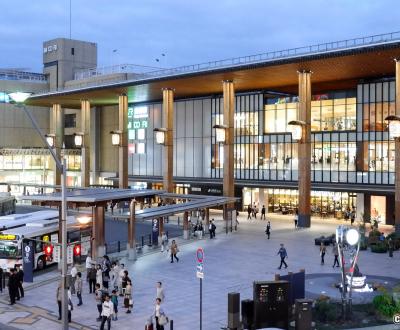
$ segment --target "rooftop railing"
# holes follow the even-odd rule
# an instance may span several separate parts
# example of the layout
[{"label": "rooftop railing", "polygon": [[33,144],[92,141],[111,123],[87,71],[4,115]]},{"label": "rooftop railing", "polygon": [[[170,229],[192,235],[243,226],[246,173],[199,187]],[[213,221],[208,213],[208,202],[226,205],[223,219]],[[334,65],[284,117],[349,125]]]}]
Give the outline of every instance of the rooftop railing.
[{"label": "rooftop railing", "polygon": [[45,82],[48,80],[47,79],[46,75],[38,73],[20,71],[14,70],[0,69],[0,80],[14,80],[36,82]]}]

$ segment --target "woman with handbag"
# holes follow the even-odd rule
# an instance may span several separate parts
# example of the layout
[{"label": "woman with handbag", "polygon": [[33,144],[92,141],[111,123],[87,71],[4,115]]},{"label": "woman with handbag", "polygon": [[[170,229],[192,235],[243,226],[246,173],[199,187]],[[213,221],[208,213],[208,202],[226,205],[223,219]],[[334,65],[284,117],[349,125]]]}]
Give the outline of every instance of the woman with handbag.
[{"label": "woman with handbag", "polygon": [[161,300],[160,298],[156,298],[156,301],[153,316],[155,317],[156,323],[156,330],[164,330],[164,325],[165,325],[169,322],[168,318],[161,307]]},{"label": "woman with handbag", "polygon": [[124,300],[124,305],[127,309],[126,313],[131,313],[131,308],[133,307],[132,290],[132,284],[130,278],[127,282],[125,289]]},{"label": "woman with handbag", "polygon": [[179,251],[178,247],[175,240],[172,240],[172,242],[169,250],[170,250],[171,263],[174,263],[173,258],[175,258],[178,263],[179,261],[179,257],[178,259],[177,254]]}]

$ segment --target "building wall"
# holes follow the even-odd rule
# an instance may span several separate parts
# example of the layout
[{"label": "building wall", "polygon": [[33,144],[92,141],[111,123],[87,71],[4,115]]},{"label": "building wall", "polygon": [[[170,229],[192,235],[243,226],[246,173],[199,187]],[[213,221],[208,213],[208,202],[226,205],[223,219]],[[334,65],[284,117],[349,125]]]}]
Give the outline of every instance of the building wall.
[{"label": "building wall", "polygon": [[118,172],[118,147],[112,146],[111,141],[110,131],[116,130],[118,127],[118,106],[107,106],[100,108],[100,172]]}]

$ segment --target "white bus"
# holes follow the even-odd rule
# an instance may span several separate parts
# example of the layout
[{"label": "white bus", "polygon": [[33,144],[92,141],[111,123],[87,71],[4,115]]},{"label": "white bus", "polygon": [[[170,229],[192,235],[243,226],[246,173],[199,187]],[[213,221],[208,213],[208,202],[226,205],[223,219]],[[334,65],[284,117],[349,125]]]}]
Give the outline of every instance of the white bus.
[{"label": "white bus", "polygon": [[[59,227],[58,218],[54,221],[44,220],[28,223],[24,226],[6,230],[0,232],[0,268],[7,269],[14,267],[17,263],[22,265],[22,239],[30,239],[34,240],[34,269],[44,269],[47,265],[55,263],[51,255],[46,255],[45,250],[47,246],[58,242]],[[68,237],[67,242],[81,242],[81,254],[85,255],[90,247],[91,237],[91,224],[81,224],[72,216],[67,218]]]},{"label": "white bus", "polygon": [[13,214],[2,216],[0,216],[0,230],[5,230],[23,226],[28,223],[32,223],[37,221],[48,220],[54,220],[59,218],[59,212],[54,210],[44,210],[23,214]]}]

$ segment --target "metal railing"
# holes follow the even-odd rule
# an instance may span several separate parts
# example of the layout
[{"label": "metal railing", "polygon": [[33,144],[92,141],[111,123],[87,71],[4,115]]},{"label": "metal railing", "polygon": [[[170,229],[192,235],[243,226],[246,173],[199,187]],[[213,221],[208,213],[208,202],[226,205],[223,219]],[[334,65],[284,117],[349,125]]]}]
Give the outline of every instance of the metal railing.
[{"label": "metal railing", "polygon": [[0,69],[0,80],[11,80],[28,81],[32,82],[33,81],[42,82],[46,82],[47,78],[45,74],[29,72],[20,71],[14,70]]}]

